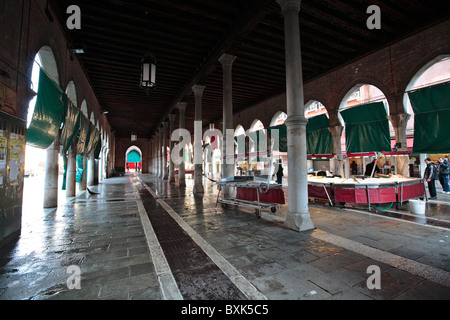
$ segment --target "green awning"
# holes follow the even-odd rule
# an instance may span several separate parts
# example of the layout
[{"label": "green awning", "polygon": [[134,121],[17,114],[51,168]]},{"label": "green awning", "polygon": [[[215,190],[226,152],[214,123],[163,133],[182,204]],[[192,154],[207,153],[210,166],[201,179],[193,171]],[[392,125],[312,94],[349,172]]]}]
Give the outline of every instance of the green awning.
[{"label": "green awning", "polygon": [[67,105],[66,114],[63,127],[61,131],[60,143],[63,147],[63,153],[66,153],[69,149],[74,139],[78,134],[80,127],[80,120],[79,122],[80,114],[80,110],[66,99],[67,101]]},{"label": "green awning", "polygon": [[345,122],[345,129],[347,149],[347,153],[368,152],[391,151],[389,124],[385,107],[383,102],[377,102],[354,107],[341,111],[341,114]]},{"label": "green awning", "polygon": [[138,151],[133,150],[129,152],[127,156],[127,163],[137,163],[141,162],[141,157]]},{"label": "green awning", "polygon": [[91,132],[91,124],[89,120],[83,115],[82,114],[79,118],[80,124],[80,132],[78,140],[77,149],[77,154],[80,155],[86,155],[88,154],[87,149]]},{"label": "green awning", "polygon": [[87,154],[91,153],[93,150],[95,154],[95,152],[98,145],[100,141],[100,134],[99,132],[94,125],[95,124],[90,123],[90,133],[86,150]]},{"label": "green awning", "polygon": [[414,113],[414,139],[413,152],[422,153],[450,153],[450,82],[446,83],[437,85],[418,90],[408,93]]},{"label": "green awning", "polygon": [[27,143],[35,147],[46,149],[54,142],[59,132],[65,111],[65,106],[63,102],[63,93],[61,90],[41,69],[39,75],[39,83],[36,103],[31,122],[27,131]]},{"label": "green awning", "polygon": [[82,181],[83,169],[84,171],[83,164],[83,156],[77,155],[77,167],[76,178],[76,182],[80,182]]},{"label": "green awning", "polygon": [[275,127],[270,127],[267,129],[272,138],[275,138],[275,144],[272,151],[287,152],[287,132],[286,125],[282,124],[283,125],[273,126]]},{"label": "green awning", "polygon": [[323,114],[309,119],[306,127],[307,137],[307,154],[316,155],[333,154],[334,152],[333,138],[329,129],[329,120],[327,115]]}]

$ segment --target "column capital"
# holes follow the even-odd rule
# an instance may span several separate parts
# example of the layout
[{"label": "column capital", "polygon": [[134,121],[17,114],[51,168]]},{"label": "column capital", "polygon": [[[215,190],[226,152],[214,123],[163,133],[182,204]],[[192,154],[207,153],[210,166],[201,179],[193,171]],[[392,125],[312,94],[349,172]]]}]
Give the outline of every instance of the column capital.
[{"label": "column capital", "polygon": [[205,88],[205,86],[196,84],[192,86],[192,91],[193,91],[195,96],[200,96],[202,95]]},{"label": "column capital", "polygon": [[339,138],[339,140],[341,136],[344,128],[343,126],[330,126],[328,129],[334,138]]},{"label": "column capital", "polygon": [[180,113],[184,112],[187,106],[187,102],[178,102],[177,105]]},{"label": "column capital", "polygon": [[224,53],[223,53],[218,60],[223,66],[231,66],[235,60],[236,58],[236,56],[230,54]]},{"label": "column capital", "polygon": [[397,114],[388,116],[388,118],[392,123],[394,128],[406,127],[408,121],[411,117],[411,115],[407,113],[400,113],[402,114]]},{"label": "column capital", "polygon": [[299,13],[301,5],[301,0],[276,0],[276,2],[280,5],[283,15],[287,12],[293,10]]}]

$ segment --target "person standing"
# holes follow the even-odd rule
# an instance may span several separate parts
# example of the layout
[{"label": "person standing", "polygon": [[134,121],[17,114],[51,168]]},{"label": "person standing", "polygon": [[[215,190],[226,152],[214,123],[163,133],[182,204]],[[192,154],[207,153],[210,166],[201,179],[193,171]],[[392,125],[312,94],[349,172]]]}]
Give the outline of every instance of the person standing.
[{"label": "person standing", "polygon": [[282,178],[284,174],[283,173],[283,169],[281,161],[280,161],[278,165],[278,170],[276,174],[277,178],[277,182],[278,184],[282,184]]},{"label": "person standing", "polygon": [[443,193],[450,194],[449,179],[450,169],[448,160],[442,157],[440,157],[437,169],[438,169],[439,180],[441,184],[443,189]]},{"label": "person standing", "polygon": [[[379,173],[380,173],[380,170],[378,166],[377,165],[376,160],[371,160],[373,161],[368,164],[367,163],[365,170],[365,174],[363,175],[370,177],[372,176],[372,171],[374,171],[374,176]],[[374,168],[375,165],[375,170]]]},{"label": "person standing", "polygon": [[437,170],[434,164],[432,163],[430,158],[426,158],[425,160],[426,166],[424,174],[424,180],[426,180],[428,184],[428,187],[430,195],[430,200],[434,200],[437,199],[436,195],[435,181],[438,177]]}]

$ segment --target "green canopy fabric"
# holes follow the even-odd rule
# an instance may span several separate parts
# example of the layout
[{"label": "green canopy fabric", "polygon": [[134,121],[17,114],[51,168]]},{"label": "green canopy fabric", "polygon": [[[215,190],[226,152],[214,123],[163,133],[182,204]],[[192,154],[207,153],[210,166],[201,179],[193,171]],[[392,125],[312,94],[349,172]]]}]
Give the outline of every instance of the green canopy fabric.
[{"label": "green canopy fabric", "polygon": [[323,114],[309,119],[306,127],[307,137],[307,154],[321,155],[326,154],[333,154],[334,152],[333,138],[329,129],[330,124],[327,115]]},{"label": "green canopy fabric", "polygon": [[66,114],[63,127],[61,131],[60,143],[63,147],[63,153],[67,152],[74,139],[77,135],[79,131],[80,127],[80,123],[79,119],[80,115],[80,111],[76,106],[72,105],[68,99],[64,99],[67,100],[67,105]]},{"label": "green canopy fabric", "polygon": [[129,152],[127,156],[127,161],[128,163],[132,163],[141,162],[141,157],[138,151],[133,150]]},{"label": "green canopy fabric", "polygon": [[34,147],[46,149],[54,142],[59,133],[65,110],[65,106],[63,102],[63,96],[64,94],[61,90],[45,73],[41,68],[39,75],[39,83],[36,103],[31,122],[27,131],[27,144],[34,146]]},{"label": "green canopy fabric", "polygon": [[389,127],[386,110],[383,102],[377,102],[354,107],[341,111],[341,114],[345,122],[345,129],[347,149],[347,153],[368,152],[391,151],[391,147]]},{"label": "green canopy fabric", "polygon": [[90,134],[86,150],[87,154],[91,153],[93,150],[95,154],[95,152],[98,144],[100,140],[100,134],[99,132],[92,123],[89,123],[90,127]]},{"label": "green canopy fabric", "polygon": [[422,153],[450,153],[450,82],[447,83],[436,85],[408,93],[415,116],[414,119],[414,139],[413,152]]},{"label": "green canopy fabric", "polygon": [[84,171],[83,164],[83,156],[77,155],[77,167],[76,178],[76,182],[80,182],[82,181],[83,169]]},{"label": "green canopy fabric", "polygon": [[90,121],[83,115],[79,117],[80,125],[80,132],[78,140],[77,149],[77,154],[80,155],[86,155],[88,154],[87,149],[88,145],[92,127]]}]

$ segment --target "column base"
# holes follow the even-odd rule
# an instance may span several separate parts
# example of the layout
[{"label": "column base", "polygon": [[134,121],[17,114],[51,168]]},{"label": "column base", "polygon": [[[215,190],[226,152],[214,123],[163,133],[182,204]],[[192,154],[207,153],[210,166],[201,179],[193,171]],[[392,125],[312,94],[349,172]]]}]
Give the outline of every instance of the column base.
[{"label": "column base", "polygon": [[295,231],[301,232],[306,231],[313,230],[315,227],[310,217],[310,213],[296,213],[288,212],[284,225],[284,227]]}]

